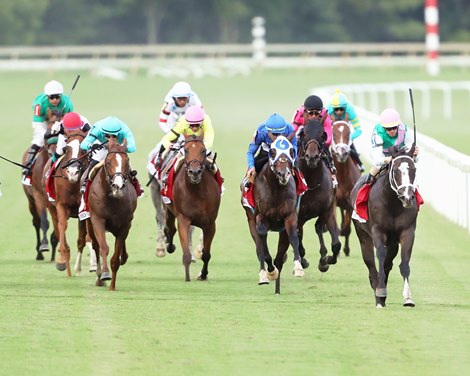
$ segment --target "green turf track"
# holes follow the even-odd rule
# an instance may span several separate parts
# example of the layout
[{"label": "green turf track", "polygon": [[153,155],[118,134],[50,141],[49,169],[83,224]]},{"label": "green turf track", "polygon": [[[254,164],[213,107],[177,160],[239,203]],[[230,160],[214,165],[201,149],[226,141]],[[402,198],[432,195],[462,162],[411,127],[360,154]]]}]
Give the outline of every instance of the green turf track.
[{"label": "green turf track", "polygon": [[[411,269],[411,289],[417,306],[413,309],[402,307],[402,283],[397,262],[390,276],[387,309],[375,310],[373,294],[354,234],[350,258],[342,257],[327,273],[322,274],[315,268],[319,247],[313,235],[313,221],[306,226],[307,252],[312,264],[302,280],[292,277],[292,254],[282,273],[282,295],[274,296],[274,285],[260,287],[256,284],[258,264],[239,198],[238,184],[245,171],[245,152],[254,129],[271,113],[278,112],[288,118],[313,87],[345,83],[427,80],[424,70],[404,69],[358,70],[298,70],[254,71],[252,75],[227,78],[188,78],[203,101],[216,129],[215,147],[227,189],[222,201],[209,271],[209,282],[203,283],[195,280],[201,266],[200,261],[191,266],[192,283],[185,283],[180,250],[162,259],[155,258],[155,235],[154,212],[148,192],[140,199],[128,242],[129,262],[119,270],[116,293],[94,286],[95,276],[86,272],[80,277],[68,278],[50,263],[35,261],[33,228],[21,187],[19,168],[0,160],[0,180],[4,195],[0,200],[0,328],[1,375],[237,375],[369,375],[378,373],[388,375],[461,375],[470,371],[470,272],[469,233],[445,220],[426,205],[421,209]],[[148,78],[144,74],[122,81],[92,78],[86,71],[82,75],[73,97],[76,109],[94,121],[109,115],[117,116],[129,124],[136,136],[138,150],[130,159],[144,182],[146,154],[162,135],[156,123],[163,96],[176,79]],[[46,81],[54,78],[60,80],[68,93],[76,76],[75,72],[54,75],[46,73],[1,73],[2,137],[0,155],[18,160],[31,139],[31,103]],[[435,101],[432,122],[417,117],[418,129],[468,153],[469,128],[457,110],[452,123],[442,118],[441,101]],[[462,80],[468,72],[460,70],[445,70],[439,80]],[[456,108],[468,108],[468,98],[462,95],[455,98]],[[76,220],[70,220],[70,245],[75,244]],[[274,243],[276,234],[270,234],[270,244]]]}]

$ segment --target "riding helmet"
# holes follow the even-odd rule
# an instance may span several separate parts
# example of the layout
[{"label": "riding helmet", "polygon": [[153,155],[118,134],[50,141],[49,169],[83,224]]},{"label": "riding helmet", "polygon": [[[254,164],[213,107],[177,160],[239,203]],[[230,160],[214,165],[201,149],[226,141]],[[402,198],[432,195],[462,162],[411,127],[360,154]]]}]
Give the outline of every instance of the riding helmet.
[{"label": "riding helmet", "polygon": [[187,82],[181,81],[175,84],[171,90],[171,97],[175,98],[184,97],[188,97],[190,96],[192,91],[191,87]]},{"label": "riding helmet", "polygon": [[338,89],[337,89],[331,100],[331,105],[333,108],[346,107],[347,103],[347,99],[345,95]]},{"label": "riding helmet", "polygon": [[54,80],[47,82],[44,88],[44,94],[46,94],[48,96],[56,94],[63,94],[64,89],[63,88],[62,84],[59,82]]},{"label": "riding helmet", "polygon": [[200,124],[204,121],[204,117],[205,115],[204,111],[200,106],[194,105],[188,108],[185,113],[185,120],[190,124]]},{"label": "riding helmet", "polygon": [[323,103],[321,98],[315,95],[311,95],[307,97],[304,102],[304,108],[310,110],[322,110],[323,106]]},{"label": "riding helmet", "polygon": [[379,119],[380,119],[380,124],[385,128],[392,128],[397,126],[402,123],[401,122],[400,115],[395,109],[391,108],[387,108],[381,112]]},{"label": "riding helmet", "polygon": [[286,128],[287,124],[284,118],[280,115],[276,113],[275,113],[268,118],[265,123],[265,128],[270,132],[279,134],[283,132]]},{"label": "riding helmet", "polygon": [[83,122],[79,114],[74,112],[70,112],[65,115],[62,122],[65,129],[70,130],[74,130],[78,129],[83,126]]},{"label": "riding helmet", "polygon": [[121,131],[122,127],[122,121],[115,117],[111,116],[96,122],[95,126],[101,127],[101,129],[104,134],[115,135],[116,135]]}]

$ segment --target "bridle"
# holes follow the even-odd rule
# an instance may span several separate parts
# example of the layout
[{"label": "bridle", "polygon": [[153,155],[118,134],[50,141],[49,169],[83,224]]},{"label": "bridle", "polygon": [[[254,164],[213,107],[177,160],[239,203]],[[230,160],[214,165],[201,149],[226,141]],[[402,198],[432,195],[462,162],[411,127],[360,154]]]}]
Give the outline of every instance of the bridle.
[{"label": "bridle", "polygon": [[194,170],[198,171],[197,176],[202,176],[203,173],[206,167],[205,158],[206,151],[204,147],[204,150],[204,154],[202,160],[197,159],[193,159],[189,161],[185,159],[187,154],[186,152],[187,148],[186,145],[199,142],[203,144],[203,146],[205,145],[204,144],[203,140],[196,139],[194,140],[188,140],[186,141],[184,146],[185,158],[184,165],[185,171],[188,177],[190,178],[191,182],[193,182]]},{"label": "bridle", "polygon": [[126,159],[127,158],[127,154],[126,152],[118,151],[109,151],[105,159],[104,168],[106,179],[110,186],[111,185],[112,185],[116,177],[120,176],[123,180],[123,186],[125,185],[129,177],[128,171],[124,172],[119,171],[111,175],[108,170],[106,163],[106,161],[111,154],[118,154],[125,155]]},{"label": "bridle", "polygon": [[405,196],[399,193],[400,191],[404,191],[403,188],[407,189],[408,188],[415,192],[416,188],[414,181],[412,183],[411,181],[404,183],[402,182],[399,186],[395,176],[395,171],[394,166],[397,161],[401,159],[404,159],[408,161],[408,165],[410,165],[414,166],[414,162],[412,158],[406,155],[396,156],[398,157],[393,158],[390,164],[389,179],[391,189],[396,193],[399,199],[403,198]]},{"label": "bridle", "polygon": [[[351,134],[349,134],[349,138],[347,143],[343,141],[343,137],[340,137],[342,142],[335,143],[335,138],[334,136],[335,132],[335,125],[337,124],[345,126],[349,129],[349,125],[347,122],[343,121],[338,121],[334,123],[333,124],[333,135],[330,148],[331,148],[332,153],[333,153],[338,156],[344,155],[345,154],[349,155],[350,153],[350,149],[352,142],[351,138]],[[337,132],[341,132],[341,136],[343,136],[343,131],[337,130]],[[340,153],[341,150],[344,150],[344,153]]]}]

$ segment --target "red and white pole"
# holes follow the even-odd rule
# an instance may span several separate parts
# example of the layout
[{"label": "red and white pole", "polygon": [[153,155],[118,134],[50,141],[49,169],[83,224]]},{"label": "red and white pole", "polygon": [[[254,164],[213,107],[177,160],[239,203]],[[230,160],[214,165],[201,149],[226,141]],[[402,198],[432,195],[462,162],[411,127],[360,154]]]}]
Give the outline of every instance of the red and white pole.
[{"label": "red and white pole", "polygon": [[438,0],[425,0],[425,13],[426,35],[427,64],[427,71],[429,75],[435,76],[439,74],[440,68],[438,59],[439,55],[439,23],[438,4]]}]

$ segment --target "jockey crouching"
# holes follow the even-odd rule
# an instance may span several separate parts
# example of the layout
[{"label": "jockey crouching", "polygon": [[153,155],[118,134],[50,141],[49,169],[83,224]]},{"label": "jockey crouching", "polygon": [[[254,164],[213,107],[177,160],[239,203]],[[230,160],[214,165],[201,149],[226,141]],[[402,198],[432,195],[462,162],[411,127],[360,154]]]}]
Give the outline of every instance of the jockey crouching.
[{"label": "jockey crouching", "polygon": [[269,159],[269,151],[272,144],[278,136],[285,136],[292,144],[295,154],[295,159],[293,169],[293,174],[296,185],[297,193],[300,196],[307,188],[303,176],[298,166],[297,149],[297,140],[293,126],[289,123],[279,114],[272,114],[265,122],[258,126],[255,132],[252,140],[249,145],[247,153],[247,159],[248,169],[242,182],[243,198],[243,205],[252,208],[254,203],[249,197],[253,197],[254,184],[256,175],[260,172]]},{"label": "jockey crouching", "polygon": [[[136,151],[136,147],[134,135],[128,126],[118,118],[110,116],[95,123],[86,137],[81,143],[80,148],[86,151],[91,151],[92,155],[88,169],[83,173],[83,182],[81,188],[81,192],[83,193],[79,210],[79,219],[82,220],[89,218],[90,214],[87,209],[87,201],[89,188],[91,184],[89,177],[90,172],[95,166],[106,158],[108,151],[105,145],[111,137],[116,138],[119,144],[123,143],[125,138],[127,142],[127,152],[132,153]],[[132,184],[136,190],[137,196],[140,197],[145,193],[136,176],[137,172],[133,170],[129,177]]]},{"label": "jockey crouching", "polygon": [[[170,153],[179,149],[181,144],[177,143],[181,136],[199,136],[204,135],[204,143],[206,150],[206,165],[218,183],[221,190],[221,195],[224,192],[223,179],[212,155],[211,150],[214,140],[214,130],[210,118],[200,106],[195,105],[188,108],[184,115],[168,133],[160,141],[161,147],[156,157],[155,166],[160,175],[160,179],[163,184],[169,185],[173,183],[166,180],[171,169],[166,169],[166,173],[161,174],[167,164],[171,164],[176,153]],[[162,186],[162,192],[166,189]]]}]

